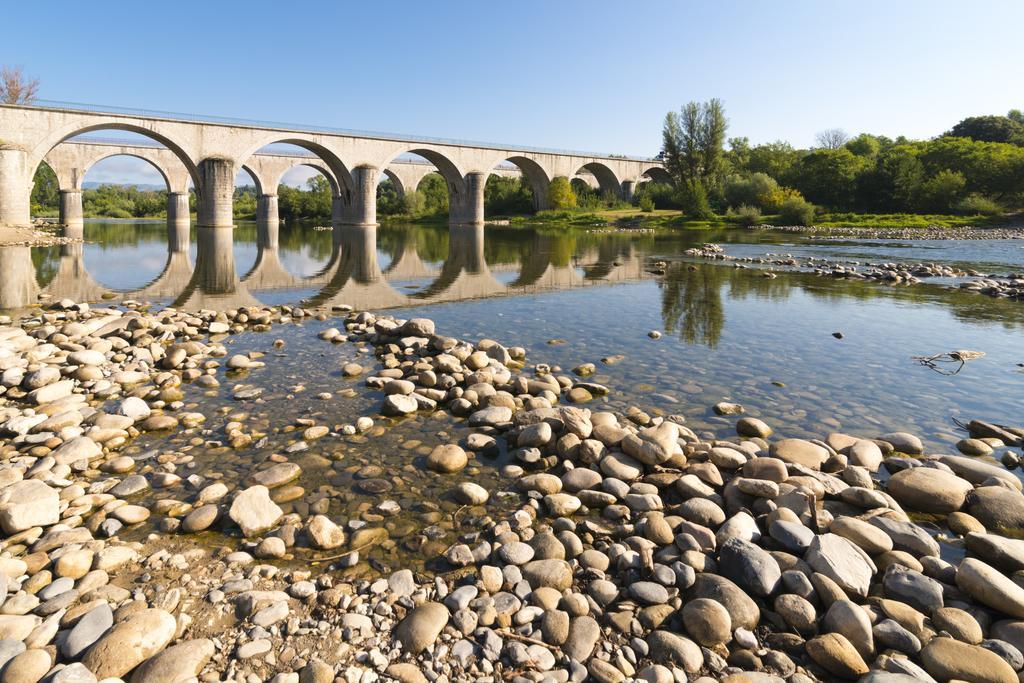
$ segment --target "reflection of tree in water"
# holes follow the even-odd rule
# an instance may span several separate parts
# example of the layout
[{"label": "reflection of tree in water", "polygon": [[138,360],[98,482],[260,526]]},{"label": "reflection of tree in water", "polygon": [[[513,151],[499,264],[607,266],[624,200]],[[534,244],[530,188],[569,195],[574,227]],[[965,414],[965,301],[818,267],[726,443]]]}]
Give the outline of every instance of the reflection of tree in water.
[{"label": "reflection of tree in water", "polygon": [[680,338],[687,343],[700,343],[715,349],[721,336],[725,321],[721,292],[724,283],[728,278],[728,269],[712,266],[698,266],[691,271],[687,263],[676,262],[670,265],[660,285],[662,292],[662,311],[663,325],[668,333],[674,333],[678,329]]},{"label": "reflection of tree in water", "polygon": [[782,301],[788,299],[791,295],[793,287],[793,281],[787,276],[781,276],[774,278],[764,277],[762,271],[732,268],[724,266],[712,266],[728,271],[729,289],[729,299],[741,299],[752,296],[773,301]]},{"label": "reflection of tree in water", "polygon": [[403,252],[412,241],[416,252],[424,262],[433,263],[444,261],[448,253],[449,232],[447,226],[440,225],[391,224],[379,226],[377,240],[378,248],[389,254],[394,258]]},{"label": "reflection of tree in water", "polygon": [[31,257],[36,271],[36,278],[38,283],[43,287],[49,284],[56,274],[59,266],[60,256],[60,248],[54,245],[41,247],[33,248]]}]

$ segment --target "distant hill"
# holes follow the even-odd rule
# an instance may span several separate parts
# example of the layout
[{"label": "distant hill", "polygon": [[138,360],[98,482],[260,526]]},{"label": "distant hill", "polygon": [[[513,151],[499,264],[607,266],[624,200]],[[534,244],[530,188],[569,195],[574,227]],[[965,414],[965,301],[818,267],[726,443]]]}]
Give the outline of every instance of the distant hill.
[{"label": "distant hill", "polygon": [[143,191],[159,191],[166,190],[166,185],[161,183],[159,184],[133,183],[111,183],[91,181],[83,182],[83,189],[94,189],[99,187],[102,185],[116,185],[122,187],[133,187]]}]

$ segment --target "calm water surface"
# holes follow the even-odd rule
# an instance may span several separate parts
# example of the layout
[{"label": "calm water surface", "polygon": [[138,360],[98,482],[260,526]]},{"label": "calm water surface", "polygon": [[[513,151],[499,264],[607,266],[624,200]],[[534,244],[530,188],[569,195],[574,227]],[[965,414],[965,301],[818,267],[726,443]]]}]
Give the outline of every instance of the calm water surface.
[{"label": "calm water surface", "polygon": [[[840,430],[869,437],[898,429],[918,433],[933,452],[950,452],[961,435],[952,420],[982,419],[1021,426],[1024,416],[1024,305],[926,284],[908,286],[842,281],[794,272],[767,279],[759,271],[685,258],[685,249],[709,241],[723,243],[734,256],[786,253],[865,261],[941,261],[994,273],[1024,268],[1023,241],[816,240],[805,236],[743,231],[642,234],[567,232],[544,228],[390,226],[332,234],[309,225],[282,225],[275,244],[260,227],[249,223],[215,236],[196,233],[170,251],[163,223],[88,222],[84,243],[0,256],[25,268],[4,267],[0,293],[22,290],[81,299],[145,299],[184,307],[229,308],[243,305],[297,303],[394,309],[394,315],[432,317],[443,333],[472,340],[488,337],[528,348],[528,360],[570,368],[587,361],[598,365],[593,380],[610,386],[612,394],[590,405],[622,410],[633,404],[657,413],[684,415],[692,427],[728,436],[734,418],[715,417],[710,406],[721,400],[737,401],[786,436],[819,437]],[[365,443],[362,436],[315,443],[291,457],[303,466],[306,496],[292,504],[302,513],[319,498],[330,498],[333,512],[376,520],[374,506],[387,497],[402,502],[403,514],[386,521],[393,536],[424,558],[423,539],[442,548],[468,519],[453,520],[458,506],[431,492],[437,478],[423,472],[420,459],[438,441],[462,436],[462,426],[446,417],[419,415]],[[266,435],[256,453],[280,452],[298,437],[279,426],[306,416],[337,427],[375,409],[381,397],[337,372],[345,361],[373,359],[351,345],[332,346],[314,336],[333,322],[312,322],[230,337],[231,350],[268,352],[268,366],[227,381],[204,397],[188,394],[194,408],[206,413],[213,433],[240,413]],[[229,480],[243,481],[257,463],[251,453],[204,447],[194,466]],[[915,363],[911,358],[958,349],[985,351],[986,355],[950,377]],[[499,457],[478,462],[468,474],[500,491]],[[240,404],[231,400],[233,379],[265,388],[260,402]],[[183,436],[137,441],[133,449],[193,449]],[[283,350],[270,346],[275,337],[287,342]],[[662,339],[649,339],[650,329],[664,332]],[[316,398],[323,391],[333,392],[331,401]]]}]

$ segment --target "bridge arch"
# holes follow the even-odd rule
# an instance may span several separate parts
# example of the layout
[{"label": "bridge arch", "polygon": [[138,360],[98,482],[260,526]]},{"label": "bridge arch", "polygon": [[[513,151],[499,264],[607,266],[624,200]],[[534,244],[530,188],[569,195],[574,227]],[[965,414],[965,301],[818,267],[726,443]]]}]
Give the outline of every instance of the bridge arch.
[{"label": "bridge arch", "polygon": [[674,181],[672,177],[664,167],[658,166],[652,166],[644,171],[641,175],[642,178],[646,178],[653,182],[661,183],[670,185],[674,185]]},{"label": "bridge arch", "polygon": [[[170,175],[167,170],[156,161],[141,154],[135,154],[117,151],[88,160],[86,165],[81,169],[81,177],[77,178],[77,187],[68,188],[62,187],[59,189],[82,189],[82,185],[90,170],[98,164],[108,159],[119,157],[126,157],[138,159],[146,163],[157,171],[161,176],[166,186],[167,192],[178,191],[187,191],[187,188],[173,188]],[[59,179],[62,174],[58,174]]]},{"label": "bridge arch", "polygon": [[[381,174],[391,183],[399,197],[404,197],[409,192],[415,191],[415,187],[411,188],[406,188],[401,178],[391,168],[385,168]],[[418,180],[416,184],[418,185]]]},{"label": "bridge arch", "polygon": [[611,194],[613,196],[620,197],[622,193],[622,188],[620,180],[609,166],[597,161],[592,161],[581,166],[574,174],[574,176],[579,174],[584,171],[588,172],[594,176],[597,181],[600,190],[603,195]]},{"label": "bridge arch", "polygon": [[[429,162],[444,181],[447,189],[449,219],[455,221],[461,221],[468,205],[475,199],[482,199],[482,185],[471,186],[461,168],[446,154],[430,147],[409,145],[411,146],[394,150],[379,167],[386,173],[390,170],[397,175],[392,168],[400,156],[415,155]],[[421,182],[432,173],[428,172],[416,180],[416,188],[409,183],[404,183],[404,190],[408,194],[415,192]],[[482,183],[485,179],[484,174],[477,174]]]},{"label": "bridge arch", "polygon": [[534,159],[523,155],[504,156],[489,166],[492,176],[499,165],[506,162],[513,164],[519,169],[532,195],[534,212],[549,208],[549,190],[552,174]]},{"label": "bridge arch", "polygon": [[[105,121],[105,122],[86,125],[78,123],[70,125],[48,137],[33,150],[29,163],[34,173],[38,166],[53,149],[63,142],[75,137],[89,133],[106,130],[114,130],[134,133],[158,142],[175,154],[185,166],[193,185],[198,191],[201,186],[197,164],[182,146],[167,136],[153,130],[135,124],[117,121]],[[167,179],[167,173],[161,170]]]},{"label": "bridge arch", "polygon": [[[308,163],[304,161],[292,164],[281,172],[281,176],[291,168],[297,165],[325,166],[328,172],[323,174],[328,177],[336,197],[341,197],[346,205],[350,203],[354,186],[351,172],[341,159],[332,151],[315,140],[284,134],[275,134],[266,137],[246,150],[235,160],[237,165],[256,165],[247,163],[262,149],[272,144],[287,144],[299,147],[315,155]],[[280,175],[277,183],[271,183],[272,178],[264,178],[262,184],[264,190],[275,190],[280,180]]]}]

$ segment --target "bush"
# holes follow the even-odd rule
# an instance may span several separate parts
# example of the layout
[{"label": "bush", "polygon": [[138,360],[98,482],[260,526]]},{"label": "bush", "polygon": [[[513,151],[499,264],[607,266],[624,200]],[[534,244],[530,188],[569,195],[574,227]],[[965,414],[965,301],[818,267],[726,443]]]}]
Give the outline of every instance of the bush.
[{"label": "bush", "polygon": [[779,188],[777,181],[766,174],[757,172],[746,176],[733,175],[726,181],[724,189],[725,198],[729,206],[752,206],[764,208],[767,201]]},{"label": "bush", "polygon": [[964,175],[958,171],[941,170],[922,184],[920,192],[921,196],[922,208],[927,211],[932,211],[945,213],[951,211],[958,203],[962,196],[966,186],[966,180]]},{"label": "bush", "polygon": [[734,209],[730,208],[726,214],[726,219],[747,227],[761,224],[762,220],[762,216],[760,211],[757,207],[748,205],[742,205]]},{"label": "bush", "polygon": [[958,213],[969,215],[997,215],[1003,213],[1004,209],[997,201],[983,195],[976,193],[971,193],[957,203],[956,208]]},{"label": "bush", "polygon": [[692,219],[701,220],[706,220],[714,217],[714,213],[711,209],[708,199],[707,193],[703,183],[698,180],[693,182],[681,190],[681,196],[684,213]]},{"label": "bush", "polygon": [[572,209],[577,207],[577,197],[568,178],[563,176],[559,176],[552,179],[549,186],[549,202],[551,210],[559,210]]},{"label": "bush", "polygon": [[815,206],[801,197],[791,197],[783,201],[779,208],[779,219],[783,225],[797,225],[806,226],[811,224],[815,215]]},{"label": "bush", "polygon": [[653,212],[655,208],[655,204],[653,199],[648,195],[643,195],[639,200],[638,205],[641,211],[649,213]]}]

